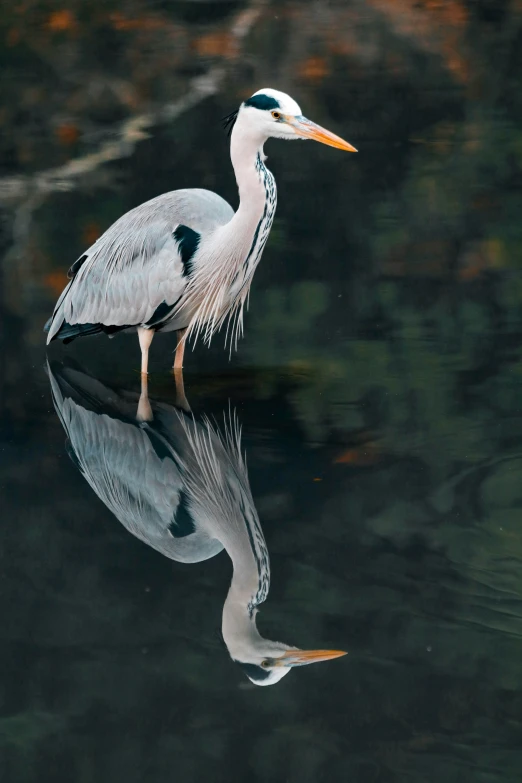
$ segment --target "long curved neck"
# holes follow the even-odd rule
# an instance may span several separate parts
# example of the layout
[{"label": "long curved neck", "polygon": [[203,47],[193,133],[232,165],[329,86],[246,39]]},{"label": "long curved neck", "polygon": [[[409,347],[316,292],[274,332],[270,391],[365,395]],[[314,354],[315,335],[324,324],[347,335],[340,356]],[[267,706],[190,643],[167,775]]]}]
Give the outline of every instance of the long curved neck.
[{"label": "long curved neck", "polygon": [[242,506],[243,518],[241,526],[237,526],[233,535],[226,542],[222,541],[232,561],[233,567],[233,577],[223,609],[222,622],[222,632],[225,643],[232,657],[238,660],[245,660],[244,653],[251,650],[253,646],[264,641],[257,631],[255,617],[258,607],[266,598],[269,590],[270,576],[269,558],[265,540],[255,510]]},{"label": "long curved neck", "polygon": [[195,257],[194,272],[182,306],[186,310],[189,323],[189,335],[198,336],[201,332],[209,343],[212,335],[222,326],[226,318],[230,317],[231,326],[229,336],[231,350],[242,331],[243,310],[248,297],[252,277],[263,252],[275,214],[277,195],[274,177],[263,163],[263,137],[253,131],[242,119],[240,114],[231,134],[231,158],[235,173],[240,197],[239,207],[229,222],[203,237]]},{"label": "long curved neck", "polygon": [[267,190],[271,189],[273,182],[275,187],[275,183],[272,175],[262,162],[264,158],[263,147],[264,139],[245,130],[240,125],[236,124],[231,135],[230,154],[239,193],[240,202],[236,214],[232,220],[253,223],[258,221],[264,213],[267,199]]},{"label": "long curved neck", "polygon": [[220,229],[220,242],[226,243],[228,263],[242,268],[245,275],[252,274],[260,259],[273,222],[277,201],[277,191],[274,177],[264,164],[263,144],[264,138],[253,132],[238,118],[231,135],[230,153],[239,193],[239,206],[231,221]]}]

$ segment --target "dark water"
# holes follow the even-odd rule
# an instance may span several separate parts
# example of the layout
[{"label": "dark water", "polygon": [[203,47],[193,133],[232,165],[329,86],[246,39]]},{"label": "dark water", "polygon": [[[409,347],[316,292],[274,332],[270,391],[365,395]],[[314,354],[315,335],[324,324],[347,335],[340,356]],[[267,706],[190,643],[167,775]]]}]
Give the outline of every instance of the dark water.
[{"label": "dark water", "polygon": [[[0,198],[3,204],[1,285],[0,472],[2,527],[0,582],[0,779],[7,781],[217,781],[518,782],[522,765],[522,167],[521,4],[514,2],[430,2],[202,3],[93,2],[88,9],[78,2],[38,3],[2,10],[2,124]],[[268,163],[278,182],[279,204],[272,235],[255,278],[243,341],[229,362],[221,337],[186,356],[185,394],[198,420],[235,410],[242,427],[250,485],[271,560],[271,590],[256,619],[262,636],[300,647],[345,649],[349,656],[292,671],[274,687],[257,688],[231,660],[221,637],[221,616],[233,569],[226,553],[191,565],[171,561],[128,533],[80,474],[52,403],[42,329],[73,261],[120,213],[161,192],[186,185],[211,188],[238,203],[220,117],[265,84],[290,92],[306,114],[349,140],[361,151],[354,157],[317,145],[267,143]],[[136,403],[140,392],[138,345],[134,336],[53,345],[48,356],[58,374],[71,362],[113,399]],[[176,337],[164,334],[151,346],[151,405],[175,406],[177,392],[169,370]],[[135,492],[148,484],[129,446],[124,455],[136,469]],[[98,416],[115,417],[114,408],[83,400]],[[138,116],[143,139],[126,122]]]}]

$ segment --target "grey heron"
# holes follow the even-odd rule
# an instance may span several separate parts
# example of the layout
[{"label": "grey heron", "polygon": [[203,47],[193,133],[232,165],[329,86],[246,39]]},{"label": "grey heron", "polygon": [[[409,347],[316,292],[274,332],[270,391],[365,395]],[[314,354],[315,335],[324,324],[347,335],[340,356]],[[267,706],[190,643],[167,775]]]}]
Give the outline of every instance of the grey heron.
[{"label": "grey heron", "polygon": [[70,281],[62,293],[45,328],[48,332],[47,343],[58,338],[66,343],[80,337],[104,332],[111,337],[122,331],[137,330],[142,354],[141,371],[147,373],[149,347],[156,331],[178,331],[174,369],[182,368],[186,339],[202,337],[208,344],[213,334],[228,320],[227,337],[234,346],[243,330],[243,311],[248,298],[253,275],[262,255],[274,218],[277,197],[274,177],[265,165],[264,144],[271,137],[287,140],[312,139],[342,150],[357,152],[352,145],[304,117],[298,104],[289,96],[274,89],[264,88],[255,93],[224,121],[230,129],[230,153],[239,193],[239,204],[237,212],[219,195],[205,189],[181,189],[158,196],[124,214],[73,263],[68,272]]},{"label": "grey heron", "polygon": [[79,370],[67,368],[49,372],[54,405],[68,437],[69,454],[92,489],[129,532],[171,560],[187,563],[205,561],[225,549],[232,561],[233,575],[222,613],[222,635],[229,654],[251,681],[258,685],[274,685],[294,667],[338,657],[346,653],[333,650],[303,650],[263,638],[256,627],[256,614],[261,603],[267,598],[270,581],[269,553],[251,492],[240,440],[241,434],[236,417],[231,412],[222,435],[205,417],[200,421],[171,405],[148,401],[146,377],[142,381],[142,393],[137,418],[135,397],[128,393],[116,393]]}]

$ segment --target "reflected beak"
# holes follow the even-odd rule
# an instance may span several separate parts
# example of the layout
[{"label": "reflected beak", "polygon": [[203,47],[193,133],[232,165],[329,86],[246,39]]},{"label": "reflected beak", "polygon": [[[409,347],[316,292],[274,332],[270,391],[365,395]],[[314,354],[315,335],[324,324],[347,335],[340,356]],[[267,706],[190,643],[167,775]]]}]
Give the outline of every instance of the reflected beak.
[{"label": "reflected beak", "polygon": [[284,118],[295,130],[297,135],[306,139],[311,139],[330,146],[343,150],[351,152],[357,152],[357,149],[343,139],[302,116],[290,117],[288,116]]},{"label": "reflected beak", "polygon": [[313,650],[309,651],[299,650],[289,650],[274,661],[273,666],[280,666],[291,667],[311,664],[317,662],[325,661],[346,655],[346,651],[328,650]]}]

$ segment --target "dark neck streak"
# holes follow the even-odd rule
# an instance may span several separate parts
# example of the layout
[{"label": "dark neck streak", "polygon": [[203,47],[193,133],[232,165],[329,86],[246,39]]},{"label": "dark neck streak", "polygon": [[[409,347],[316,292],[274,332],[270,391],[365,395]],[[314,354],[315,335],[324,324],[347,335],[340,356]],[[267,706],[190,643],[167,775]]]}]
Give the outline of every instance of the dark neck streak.
[{"label": "dark neck streak", "polygon": [[274,177],[264,164],[258,152],[256,160],[255,167],[261,182],[265,190],[265,204],[262,216],[257,225],[251,245],[250,249],[244,263],[244,269],[245,273],[254,271],[259,261],[270,232],[275,212],[277,201],[277,194]]},{"label": "dark neck streak", "polygon": [[257,569],[258,579],[257,590],[252,595],[247,605],[247,611],[250,618],[252,618],[254,611],[267,598],[270,582],[270,572],[269,557],[264,536],[256,515],[251,513],[242,500],[240,507],[241,512],[247,533],[250,547],[255,563]]}]

